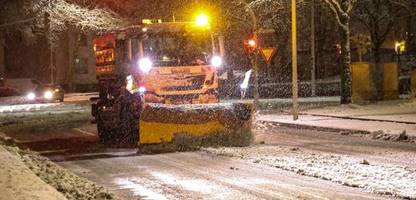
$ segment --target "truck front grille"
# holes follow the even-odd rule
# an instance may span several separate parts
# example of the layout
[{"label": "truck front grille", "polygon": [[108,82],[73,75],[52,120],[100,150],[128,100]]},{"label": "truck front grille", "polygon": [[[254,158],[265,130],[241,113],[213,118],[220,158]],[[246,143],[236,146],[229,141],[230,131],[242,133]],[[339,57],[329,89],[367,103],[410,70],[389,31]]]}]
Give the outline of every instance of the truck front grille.
[{"label": "truck front grille", "polygon": [[[183,86],[179,85],[171,86],[162,88],[162,90],[167,91],[181,91],[196,90],[201,90],[204,84],[206,75],[198,75],[196,76],[192,76],[184,78],[181,80],[185,79],[191,84]],[[181,78],[177,78],[175,79],[179,79]]]}]

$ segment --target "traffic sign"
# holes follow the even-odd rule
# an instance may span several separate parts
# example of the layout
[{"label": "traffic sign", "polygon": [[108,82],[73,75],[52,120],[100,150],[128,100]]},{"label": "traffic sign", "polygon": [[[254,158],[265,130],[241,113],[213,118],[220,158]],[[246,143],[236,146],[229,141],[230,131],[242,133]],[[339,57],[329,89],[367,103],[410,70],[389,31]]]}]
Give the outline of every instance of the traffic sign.
[{"label": "traffic sign", "polygon": [[270,64],[271,63],[271,59],[272,59],[276,51],[276,48],[272,47],[267,47],[269,48],[263,48],[261,49],[261,53],[267,64]]}]

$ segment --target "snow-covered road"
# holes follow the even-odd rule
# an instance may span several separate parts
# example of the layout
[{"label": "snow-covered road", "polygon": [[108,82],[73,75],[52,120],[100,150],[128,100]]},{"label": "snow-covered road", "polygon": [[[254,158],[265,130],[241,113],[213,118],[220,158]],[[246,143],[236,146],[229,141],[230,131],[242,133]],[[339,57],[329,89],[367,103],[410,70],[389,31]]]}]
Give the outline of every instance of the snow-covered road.
[{"label": "snow-covered road", "polygon": [[106,186],[124,198],[164,199],[204,199],[213,197],[219,199],[296,199],[300,198],[317,199],[381,199],[395,197],[416,199],[416,146],[412,143],[393,142],[376,140],[358,135],[345,135],[341,133],[322,132],[281,127],[270,124],[258,124],[255,131],[256,141],[253,146],[240,148],[209,148],[199,152],[155,155],[136,155],[136,149],[122,150],[107,149],[97,144],[96,127],[88,123],[90,105],[86,100],[82,102],[66,102],[62,104],[44,104],[16,105],[0,112],[0,121],[4,126],[0,130],[19,141],[23,145],[50,157],[63,166],[89,179]]},{"label": "snow-covered road", "polygon": [[273,167],[290,171],[303,175],[310,176],[334,182],[343,185],[360,188],[364,191],[373,193],[391,195],[396,197],[405,198],[416,199],[416,145],[408,143],[395,143],[384,141],[375,141],[364,137],[352,136],[346,136],[336,133],[330,133],[305,130],[301,130],[269,126],[270,127],[262,127],[257,133],[256,137],[258,144],[250,147],[238,148],[208,148],[207,151],[215,154],[262,165]]}]

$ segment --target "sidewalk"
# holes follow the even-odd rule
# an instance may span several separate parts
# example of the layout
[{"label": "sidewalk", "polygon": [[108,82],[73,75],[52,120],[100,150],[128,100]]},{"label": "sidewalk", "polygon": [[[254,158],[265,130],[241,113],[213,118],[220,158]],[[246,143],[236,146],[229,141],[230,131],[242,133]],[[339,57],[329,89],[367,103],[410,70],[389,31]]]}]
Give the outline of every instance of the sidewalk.
[{"label": "sidewalk", "polygon": [[47,184],[34,174],[30,169],[25,166],[25,164],[14,155],[8,151],[0,145],[0,200],[30,200],[34,199],[51,200],[60,199],[64,200],[66,198],[54,188]]},{"label": "sidewalk", "polygon": [[[339,105],[340,100],[340,96],[325,96],[321,97],[302,97],[298,99],[301,108],[306,107],[319,107],[333,105]],[[259,99],[259,105],[260,109],[264,110],[277,109],[281,109],[283,110],[291,107],[292,105],[292,98],[274,98],[272,99]],[[234,103],[238,102],[247,103],[251,103],[255,100],[251,99],[223,99],[225,100],[221,100],[221,102],[227,102]]]},{"label": "sidewalk", "polygon": [[332,131],[350,133],[372,134],[377,139],[404,139],[399,136],[405,131],[406,135],[401,135],[411,140],[416,138],[416,101],[402,100],[395,101],[387,101],[374,104],[364,105],[354,105],[356,104],[346,105],[330,106],[317,109],[310,109],[302,112],[298,121],[293,121],[291,115],[278,113],[274,114],[261,115],[257,118],[261,122],[275,123],[286,126],[327,131]]}]

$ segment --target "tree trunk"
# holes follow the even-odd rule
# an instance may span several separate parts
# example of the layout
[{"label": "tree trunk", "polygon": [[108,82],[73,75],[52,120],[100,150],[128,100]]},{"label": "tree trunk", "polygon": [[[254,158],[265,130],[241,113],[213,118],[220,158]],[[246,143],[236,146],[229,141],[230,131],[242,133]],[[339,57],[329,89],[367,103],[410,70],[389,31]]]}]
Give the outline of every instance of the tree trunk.
[{"label": "tree trunk", "polygon": [[382,100],[384,95],[383,91],[384,77],[384,71],[382,62],[381,58],[380,49],[380,45],[376,44],[376,45],[373,50],[374,56],[374,68],[373,68],[372,78],[371,78],[373,82],[375,91],[373,99],[376,100]]},{"label": "tree trunk", "polygon": [[75,59],[77,58],[78,44],[78,32],[75,28],[71,26],[68,32],[68,52],[69,66],[67,79],[68,87],[69,91],[74,92],[75,90],[74,78],[75,68]]},{"label": "tree trunk", "polygon": [[341,42],[341,47],[342,51],[341,54],[341,69],[342,67],[341,76],[341,104],[347,104],[351,103],[352,87],[351,89],[352,82],[350,65],[351,63],[350,40],[349,19],[347,22],[344,22],[346,28],[342,28],[341,33],[342,37]]},{"label": "tree trunk", "polygon": [[[2,76],[6,76],[5,75],[5,46],[5,40],[2,35],[1,33],[0,35],[0,78],[2,78]],[[4,78],[6,77],[3,77]]]},{"label": "tree trunk", "polygon": [[316,71],[315,44],[315,2],[316,1],[312,0],[311,11],[311,55],[310,60],[311,58],[311,66],[312,64],[311,71],[311,96],[316,96]]}]

